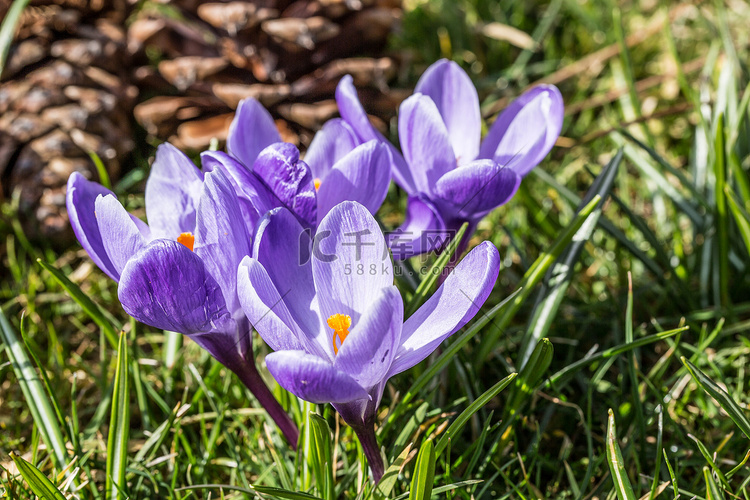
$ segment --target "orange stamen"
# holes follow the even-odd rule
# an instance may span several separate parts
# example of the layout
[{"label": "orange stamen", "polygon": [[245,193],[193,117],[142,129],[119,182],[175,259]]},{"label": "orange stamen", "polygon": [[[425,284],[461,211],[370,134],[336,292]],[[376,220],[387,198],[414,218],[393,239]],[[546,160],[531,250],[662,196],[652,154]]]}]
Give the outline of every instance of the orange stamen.
[{"label": "orange stamen", "polygon": [[318,191],[322,183],[322,180],[319,178],[315,178],[314,181],[314,186],[316,191]]},{"label": "orange stamen", "polygon": [[327,323],[334,331],[333,342],[333,346],[335,354],[338,354],[337,338],[343,343],[349,333],[348,329],[351,327],[351,317],[343,314],[334,314],[327,319]]},{"label": "orange stamen", "polygon": [[186,247],[191,251],[193,251],[195,238],[191,232],[182,232],[177,238],[177,242],[182,244]]}]

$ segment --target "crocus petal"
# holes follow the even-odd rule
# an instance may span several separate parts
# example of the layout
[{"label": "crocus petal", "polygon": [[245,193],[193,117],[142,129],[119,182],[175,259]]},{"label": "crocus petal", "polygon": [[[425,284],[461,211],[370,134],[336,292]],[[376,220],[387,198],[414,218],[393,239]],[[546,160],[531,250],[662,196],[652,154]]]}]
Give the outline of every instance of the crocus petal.
[{"label": "crocus petal", "polygon": [[253,233],[261,217],[271,209],[282,206],[282,204],[259,177],[235,159],[225,153],[217,151],[209,151],[201,153],[202,167],[207,171],[222,170],[232,184],[237,195],[249,235]]},{"label": "crocus petal", "polygon": [[320,130],[316,133],[305,154],[304,160],[309,166],[315,179],[323,180],[335,163],[349,153],[361,143],[353,129],[343,120],[336,118],[327,121]]},{"label": "crocus petal", "polygon": [[391,286],[382,290],[377,300],[370,306],[357,323],[352,325],[352,329],[339,349],[334,362],[335,367],[347,373],[362,387],[369,388],[381,381],[387,374],[398,349],[403,321],[403,305],[400,294],[395,286]]},{"label": "crocus petal", "polygon": [[403,102],[399,109],[399,136],[405,160],[408,164],[414,179],[415,186],[420,193],[431,193],[435,182],[443,175],[456,167],[456,159],[450,141],[446,127],[435,104],[429,97],[419,94],[414,94]]},{"label": "crocus petal", "polygon": [[462,327],[477,314],[493,288],[499,272],[499,252],[490,242],[485,241],[469,252],[449,275],[441,286],[429,300],[404,323],[401,338],[401,344],[388,376],[392,376],[410,368],[424,359],[435,350],[442,341]]},{"label": "crocus petal", "polygon": [[145,188],[146,216],[154,238],[162,238],[175,239],[183,232],[193,232],[195,225],[195,215],[203,179],[203,175],[186,155],[169,143],[164,143],[158,147]]},{"label": "crocus petal", "polygon": [[246,256],[239,265],[237,276],[238,296],[244,312],[252,325],[268,345],[275,351],[286,350],[304,350],[303,346],[298,339],[297,331],[299,330],[282,298],[262,264],[256,260]]},{"label": "crocus petal", "polygon": [[129,260],[122,273],[118,290],[118,295],[125,311],[139,321],[154,327],[189,334],[204,333],[221,328],[228,319],[228,313],[219,284],[208,273],[199,257],[183,245],[175,241],[162,239],[154,241]]},{"label": "crocus petal", "polygon": [[102,242],[116,272],[119,277],[127,262],[131,258],[147,244],[146,240],[131,217],[114,195],[100,195],[96,198],[95,205],[96,217],[99,224]]},{"label": "crocus petal", "polygon": [[490,129],[480,148],[479,158],[493,159],[502,165],[510,166],[523,177],[546,156],[554,145],[561,131],[564,113],[564,104],[559,90],[554,85],[541,85],[524,93],[502,112]]},{"label": "crocus petal", "polygon": [[435,196],[440,199],[443,204],[449,206],[454,218],[471,220],[482,217],[495,208],[507,202],[516,192],[521,182],[521,176],[513,169],[501,166],[492,160],[478,160],[456,169],[446,174],[437,181],[435,188]]},{"label": "crocus petal", "polygon": [[299,159],[299,152],[294,145],[287,143],[276,143],[261,151],[253,166],[253,170],[265,183],[280,201],[307,227],[314,227],[317,220],[316,211],[316,194],[313,177],[307,164]]},{"label": "crocus petal", "polygon": [[313,248],[312,263],[313,278],[320,308],[320,315],[323,320],[335,314],[349,315],[355,324],[365,309],[379,297],[381,290],[393,284],[393,272],[392,265],[383,235],[376,221],[366,208],[355,202],[347,201],[336,206],[325,216],[318,227]]},{"label": "crocus petal", "polygon": [[419,79],[414,92],[423,94],[431,98],[435,104],[446,126],[451,144],[459,165],[473,160],[478,156],[481,131],[481,118],[478,94],[469,76],[455,62],[444,59],[431,65]]},{"label": "crocus petal", "polygon": [[281,141],[281,137],[269,112],[254,98],[246,98],[239,103],[228,133],[227,142],[227,151],[250,169],[261,151],[270,145]]},{"label": "crocus petal", "polygon": [[269,371],[282,387],[304,400],[317,404],[330,403],[344,403],[369,397],[367,391],[358,384],[351,376],[336,368],[329,362],[318,357],[302,351],[278,351],[268,355],[265,360]]},{"label": "crocus petal", "polygon": [[111,191],[97,183],[87,180],[80,172],[75,172],[68,178],[66,197],[66,207],[73,231],[82,246],[97,266],[115,281],[119,280],[119,273],[115,268],[106,251],[103,244],[95,211],[95,199],[101,195],[114,195]]},{"label": "crocus petal", "polygon": [[342,201],[357,201],[374,214],[381,206],[387,194],[391,176],[390,167],[390,153],[385,145],[374,140],[357,147],[334,165],[320,186],[317,194],[318,200],[317,214],[320,218]]},{"label": "crocus petal", "polygon": [[386,144],[392,155],[392,171],[394,179],[400,186],[410,194],[416,193],[416,189],[413,177],[404,159],[392,144],[379,132],[372,125],[358,97],[351,75],[345,75],[338,84],[335,95],[340,114],[345,121],[350,125],[357,135],[361,143],[376,139]]},{"label": "crocus petal", "polygon": [[418,255],[438,250],[448,243],[450,234],[446,231],[446,226],[437,208],[425,198],[416,196],[409,196],[405,221],[400,227],[387,235],[388,243],[395,260],[403,260]]},{"label": "crocus petal", "polygon": [[256,233],[252,255],[263,265],[295,321],[300,327],[305,337],[302,341],[307,345],[315,345],[315,351],[327,357],[326,342],[322,337],[322,325],[317,310],[310,258],[311,239],[309,230],[304,230],[295,217],[286,208],[279,208],[268,213],[260,222]]},{"label": "crocus petal", "polygon": [[233,188],[221,169],[206,173],[196,219],[194,251],[202,260],[206,270],[221,287],[228,310],[233,314],[240,309],[236,289],[237,268],[243,257],[250,254],[251,248],[250,237],[247,232],[240,207]]}]

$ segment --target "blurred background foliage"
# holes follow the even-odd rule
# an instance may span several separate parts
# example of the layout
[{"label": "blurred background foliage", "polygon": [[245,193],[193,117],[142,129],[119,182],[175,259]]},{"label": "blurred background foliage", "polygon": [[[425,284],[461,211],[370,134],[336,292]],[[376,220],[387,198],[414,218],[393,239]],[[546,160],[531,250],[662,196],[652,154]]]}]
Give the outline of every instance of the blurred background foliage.
[{"label": "blurred background foliage", "polygon": [[[739,0],[685,2],[553,0],[549,1],[408,0],[386,49],[396,68],[386,93],[395,103],[405,96],[427,66],[442,57],[457,61],[475,81],[488,124],[517,95],[538,81],[558,84],[567,105],[563,134],[549,157],[526,178],[516,198],[484,219],[472,241],[492,240],[504,257],[500,278],[484,312],[488,312],[523,284],[514,310],[503,309],[444,362],[437,377],[422,385],[420,377],[443,360],[438,356],[391,381],[382,406],[380,440],[390,461],[403,454],[407,461],[389,497],[408,494],[415,471],[416,455],[430,436],[438,442],[458,413],[510,372],[521,371],[520,348],[537,343],[531,332],[543,329],[554,349],[534,360],[535,373],[519,375],[530,387],[512,386],[476,412],[435,461],[435,487],[449,486],[446,498],[700,498],[748,498],[747,429],[733,415],[747,415],[750,302],[748,267],[750,252],[750,130],[748,126],[750,5]],[[2,310],[39,360],[62,411],[64,435],[82,467],[83,498],[97,498],[103,485],[115,352],[103,332],[35,259],[39,258],[61,270],[129,333],[132,377],[128,476],[130,498],[219,496],[218,487],[174,490],[208,484],[255,485],[305,491],[322,498],[365,498],[366,470],[352,433],[338,422],[330,408],[318,407],[331,431],[336,486],[331,493],[304,455],[291,454],[240,384],[190,342],[174,351],[163,332],[130,323],[117,302],[116,285],[100,273],[77,245],[63,251],[24,235],[12,200],[7,200],[0,223],[2,242]],[[595,230],[585,241],[573,267],[553,274],[566,283],[563,300],[551,316],[540,316],[534,308],[553,288],[526,276],[575,220],[579,202],[620,148],[624,152]],[[0,463],[5,470],[0,486],[20,497],[31,495],[6,453],[14,450],[52,477],[59,469],[44,446],[10,362],[0,357]],[[113,188],[130,210],[143,216],[143,181],[148,173],[146,135],[135,123],[138,152]],[[403,194],[393,187],[380,215],[388,228],[398,225],[404,205]],[[315,408],[279,392],[300,424],[311,426],[306,413]],[[684,325],[690,328],[636,349],[610,350]],[[372,98],[363,102],[397,141],[394,114],[379,114]],[[612,480],[618,464],[629,486]],[[304,451],[326,449],[311,438]],[[711,393],[704,376],[727,394]],[[225,490],[226,495],[252,496],[258,493]],[[445,342],[446,353],[460,337]],[[259,361],[267,348],[257,343]]]}]

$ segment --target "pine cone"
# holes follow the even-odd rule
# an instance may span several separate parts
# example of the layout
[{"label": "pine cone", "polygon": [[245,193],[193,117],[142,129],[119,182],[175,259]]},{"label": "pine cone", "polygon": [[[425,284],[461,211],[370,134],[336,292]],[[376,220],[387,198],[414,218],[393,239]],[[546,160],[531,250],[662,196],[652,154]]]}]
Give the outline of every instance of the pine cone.
[{"label": "pine cone", "polygon": [[[71,240],[64,200],[66,180],[73,171],[81,171],[92,177],[96,177],[96,169],[88,153],[96,153],[106,165],[111,177],[116,178],[124,159],[134,146],[130,123],[138,89],[127,82],[128,59],[124,22],[130,7],[124,0],[58,0],[53,2],[33,2],[23,13],[8,60],[0,79],[0,195],[7,197],[18,191],[20,214],[28,235],[63,243]],[[0,0],[0,11],[9,8],[10,0]]]},{"label": "pine cone", "polygon": [[[338,112],[332,97],[338,80],[347,72],[353,75],[366,107],[381,127],[391,118],[403,95],[390,91],[387,84],[396,73],[396,63],[389,57],[372,58],[382,53],[388,36],[400,18],[400,0],[269,0],[216,2],[153,0],[138,3],[133,0],[33,0],[22,16],[9,59],[0,78],[0,197],[20,193],[20,211],[28,234],[64,244],[72,239],[64,206],[65,182],[72,171],[81,171],[96,179],[96,169],[88,153],[95,152],[103,160],[113,181],[134,145],[130,124],[133,114],[149,135],[187,149],[202,150],[215,138],[224,140],[239,100],[252,95],[274,113],[283,139],[298,145],[308,145],[315,130]],[[8,9],[11,0],[0,0],[0,12]],[[151,98],[136,105],[138,93]]]},{"label": "pine cone", "polygon": [[242,98],[255,97],[272,112],[285,140],[300,145],[308,145],[316,129],[338,112],[332,97],[339,79],[347,73],[353,74],[369,111],[374,112],[382,125],[391,118],[401,97],[389,91],[387,83],[396,73],[396,63],[390,58],[361,57],[381,54],[389,35],[400,18],[400,0],[267,0],[251,2],[240,1],[170,4],[175,10],[167,18],[159,9],[143,9],[128,30],[128,45],[136,62],[142,65],[135,74],[143,93],[159,94],[135,107],[135,117],[148,133],[162,140],[169,140],[179,147],[198,150],[207,147],[212,137],[224,141],[237,104]]}]

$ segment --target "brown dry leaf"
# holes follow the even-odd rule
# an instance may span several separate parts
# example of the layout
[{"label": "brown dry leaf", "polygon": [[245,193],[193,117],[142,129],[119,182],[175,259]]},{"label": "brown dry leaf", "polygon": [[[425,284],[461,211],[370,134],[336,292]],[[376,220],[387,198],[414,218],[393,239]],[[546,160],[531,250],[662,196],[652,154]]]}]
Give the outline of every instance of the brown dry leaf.
[{"label": "brown dry leaf", "polygon": [[194,83],[199,80],[204,80],[208,77],[214,75],[228,66],[228,61],[221,57],[212,57],[186,56],[169,60],[161,61],[158,66],[159,71],[164,77],[168,81],[180,90],[184,91]]},{"label": "brown dry leaf", "polygon": [[185,122],[178,127],[176,137],[171,140],[176,147],[186,149],[199,150],[207,148],[213,138],[215,138],[221,142],[225,141],[227,137],[230,125],[235,113],[227,113],[200,120]]},{"label": "brown dry leaf", "polygon": [[283,100],[289,96],[291,91],[289,84],[252,84],[248,85],[242,84],[233,84],[215,83],[212,88],[214,94],[231,108],[235,109],[242,99],[250,97],[257,99],[262,104],[267,107],[271,106]]},{"label": "brown dry leaf", "polygon": [[339,111],[335,100],[327,100],[312,104],[295,103],[279,106],[279,112],[283,117],[300,125],[306,128],[317,130],[328,120],[334,117]]},{"label": "brown dry leaf", "polygon": [[519,48],[529,50],[536,50],[537,44],[532,37],[523,31],[511,26],[497,22],[492,22],[485,25],[480,29],[483,35],[493,39],[507,42]]},{"label": "brown dry leaf", "polygon": [[280,40],[292,43],[309,50],[314,49],[316,44],[330,39],[338,35],[340,31],[339,26],[330,20],[319,16],[304,18],[283,18],[266,21],[262,23],[262,28],[264,32]]},{"label": "brown dry leaf", "polygon": [[235,1],[226,3],[206,3],[199,6],[197,10],[198,16],[211,25],[224,30],[231,36],[236,36],[238,32],[255,27],[261,22],[278,16],[278,12],[276,10],[264,8],[258,8],[254,3]]}]

